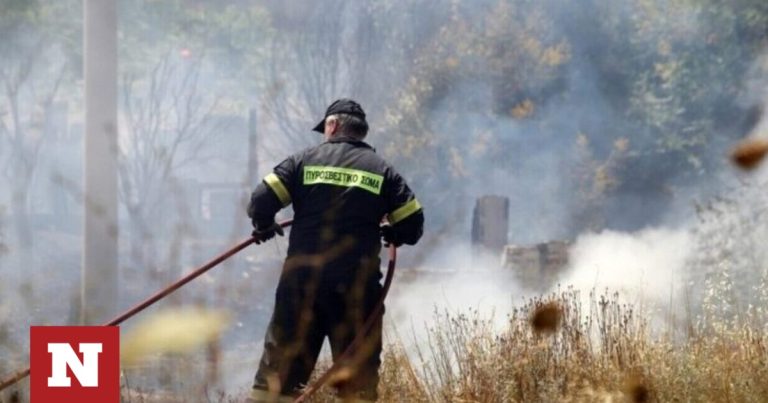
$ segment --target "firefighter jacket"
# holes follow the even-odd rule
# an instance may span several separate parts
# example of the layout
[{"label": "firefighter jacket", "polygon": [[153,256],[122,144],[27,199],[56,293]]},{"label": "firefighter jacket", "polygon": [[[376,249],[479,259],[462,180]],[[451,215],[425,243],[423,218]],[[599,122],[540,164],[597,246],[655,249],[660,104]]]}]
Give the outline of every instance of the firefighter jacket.
[{"label": "firefighter jacket", "polygon": [[248,214],[256,228],[265,228],[273,223],[276,212],[292,203],[294,212],[294,219],[290,233],[288,256],[317,254],[334,255],[345,256],[354,260],[364,256],[378,255],[381,247],[380,225],[384,217],[390,223],[398,243],[414,245],[422,235],[424,218],[421,206],[404,179],[366,143],[350,137],[337,137],[317,146],[309,148],[284,160],[260,183],[252,194],[248,208]]}]

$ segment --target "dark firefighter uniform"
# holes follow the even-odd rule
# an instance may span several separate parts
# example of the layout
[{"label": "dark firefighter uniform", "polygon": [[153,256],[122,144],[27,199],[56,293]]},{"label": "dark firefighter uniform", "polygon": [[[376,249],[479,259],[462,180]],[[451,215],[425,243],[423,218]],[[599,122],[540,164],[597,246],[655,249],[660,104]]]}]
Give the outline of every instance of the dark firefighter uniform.
[{"label": "dark firefighter uniform", "polygon": [[[257,229],[273,225],[276,212],[292,203],[294,214],[287,255],[277,289],[274,312],[265,337],[264,350],[255,379],[254,389],[276,391],[284,395],[294,395],[307,383],[326,336],[329,340],[334,360],[345,351],[377,304],[381,294],[380,278],[381,221],[384,217],[390,223],[388,240],[397,244],[415,244],[421,236],[424,218],[421,206],[402,177],[367,144],[351,137],[337,137],[292,156],[280,163],[255,189],[247,211]],[[349,363],[345,363],[347,376],[335,384],[340,396],[375,400],[380,362],[382,317],[378,317],[374,328]]]}]

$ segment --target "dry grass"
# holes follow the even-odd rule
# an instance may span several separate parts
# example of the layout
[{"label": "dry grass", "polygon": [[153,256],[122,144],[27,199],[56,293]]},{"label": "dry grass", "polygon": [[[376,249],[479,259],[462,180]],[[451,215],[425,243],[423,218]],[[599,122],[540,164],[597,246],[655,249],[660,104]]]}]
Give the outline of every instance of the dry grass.
[{"label": "dry grass", "polygon": [[[718,402],[768,402],[768,333],[765,328],[741,323],[754,322],[732,318],[719,326],[690,324],[684,335],[650,328],[646,313],[622,302],[617,293],[591,294],[585,297],[570,289],[548,296],[533,299],[507,316],[505,330],[498,331],[493,321],[475,311],[465,314],[436,313],[424,340],[408,352],[401,341],[390,342],[384,349],[379,390],[381,402]],[[240,397],[213,393],[208,391],[200,391],[183,401],[220,402],[242,401]],[[157,393],[135,394],[125,401],[140,402],[176,401]],[[335,402],[332,391],[326,386],[308,402]],[[330,365],[327,361],[319,365],[315,377]]]},{"label": "dry grass", "polygon": [[[768,334],[764,329],[733,324],[716,330],[696,331],[674,341],[667,334],[652,331],[644,318],[630,306],[620,302],[617,294],[605,295],[590,294],[588,307],[582,306],[582,299],[576,291],[568,290],[548,297],[535,299],[508,315],[508,329],[500,333],[494,331],[490,320],[481,319],[479,314],[458,315],[438,314],[427,341],[415,351],[406,352],[400,342],[385,348],[380,387],[381,401],[392,402],[666,402],[679,401],[710,402],[763,402],[768,400]],[[532,328],[532,314],[546,310],[551,313],[554,306],[563,315],[556,331],[541,333]],[[328,390],[312,400],[317,402],[332,401]]]},{"label": "dry grass", "polygon": [[[402,342],[392,342],[384,348],[379,391],[381,402],[762,402],[768,401],[768,332],[752,320],[732,318],[718,326],[689,324],[686,334],[673,337],[667,332],[650,329],[646,313],[621,302],[618,294],[589,294],[586,298],[571,289],[533,300],[509,313],[504,330],[498,331],[491,318],[484,318],[477,312],[462,314],[437,313],[423,341],[407,352]],[[239,402],[241,398],[207,388],[205,383],[187,379],[178,361],[174,361],[175,375],[170,375],[169,381],[186,379],[192,387],[185,395],[161,392],[167,388],[151,388],[144,393],[131,387],[126,377],[123,387],[123,402]],[[334,402],[330,388],[323,388],[309,402]],[[537,330],[541,313],[546,313],[543,323],[556,326]],[[182,362],[195,367],[202,365],[199,359]],[[0,401],[13,402],[15,398],[6,394]]]},{"label": "dry grass", "polygon": [[[462,314],[436,313],[425,338],[407,351],[402,341],[390,342],[384,349],[379,391],[381,402],[763,402],[768,400],[768,327],[759,324],[748,314],[719,322],[689,323],[684,335],[650,328],[647,313],[621,302],[618,294],[591,294],[585,297],[570,289],[528,301],[525,305],[510,312],[501,331],[491,318],[485,318],[477,312]],[[159,379],[159,384],[144,390],[135,389],[129,381],[142,384],[136,371],[123,380],[123,402],[237,402],[243,399],[207,387],[206,377],[191,379],[187,375],[195,371],[179,367],[180,362],[198,369],[204,365],[204,357],[168,361],[168,383],[187,381],[186,394]],[[323,388],[309,402],[335,402],[330,388]],[[5,393],[0,400],[5,402],[24,401]],[[250,373],[254,368],[243,368]]]}]

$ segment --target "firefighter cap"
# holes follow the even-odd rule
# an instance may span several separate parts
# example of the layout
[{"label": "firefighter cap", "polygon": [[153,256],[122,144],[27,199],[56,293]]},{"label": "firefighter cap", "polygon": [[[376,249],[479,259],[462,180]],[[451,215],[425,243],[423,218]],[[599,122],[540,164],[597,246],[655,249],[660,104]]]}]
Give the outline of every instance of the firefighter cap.
[{"label": "firefighter cap", "polygon": [[324,134],[325,119],[329,116],[337,114],[348,114],[359,118],[365,121],[366,115],[360,104],[351,99],[343,98],[335,101],[327,108],[324,118],[313,128],[313,130]]}]

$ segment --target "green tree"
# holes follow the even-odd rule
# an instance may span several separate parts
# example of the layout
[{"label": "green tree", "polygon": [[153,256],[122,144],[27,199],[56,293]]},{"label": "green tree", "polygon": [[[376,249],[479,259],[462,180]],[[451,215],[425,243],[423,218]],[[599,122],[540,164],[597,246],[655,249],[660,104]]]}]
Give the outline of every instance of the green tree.
[{"label": "green tree", "polygon": [[[539,106],[562,91],[563,70],[570,58],[569,42],[556,30],[552,16],[547,14],[545,4],[534,2],[521,3],[501,0],[477,9],[456,3],[427,41],[422,41],[411,77],[399,90],[399,96],[388,110],[383,131],[394,134],[393,139],[384,149],[385,154],[406,171],[412,173],[414,186],[423,190],[423,197],[431,208],[432,223],[452,225],[462,213],[462,200],[479,195],[471,194],[472,186],[456,186],[460,183],[471,184],[490,175],[482,170],[490,165],[512,173],[526,152],[515,146],[509,130],[503,129],[517,121],[520,126],[538,125]],[[474,94],[477,88],[489,88],[488,93]]]}]

